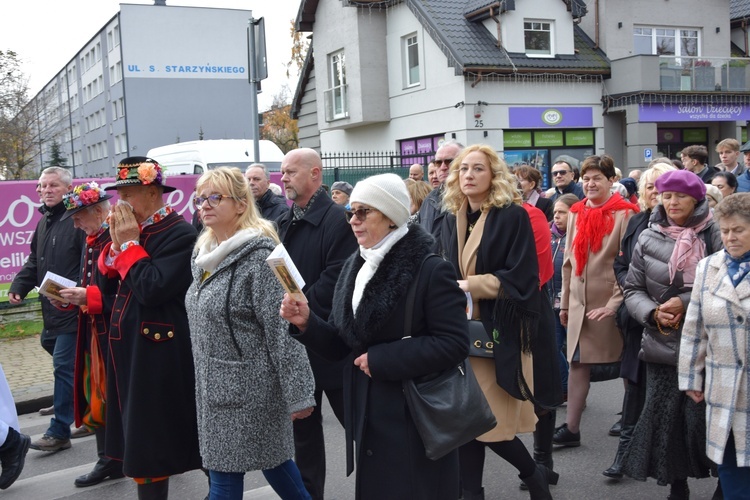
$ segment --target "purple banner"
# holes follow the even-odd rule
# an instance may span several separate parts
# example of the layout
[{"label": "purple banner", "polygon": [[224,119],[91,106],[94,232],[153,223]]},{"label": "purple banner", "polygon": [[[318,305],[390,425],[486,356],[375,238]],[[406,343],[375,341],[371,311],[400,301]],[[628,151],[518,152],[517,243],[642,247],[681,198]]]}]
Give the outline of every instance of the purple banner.
[{"label": "purple banner", "polygon": [[558,128],[589,127],[593,127],[593,111],[591,107],[509,107],[509,124],[511,128]]},{"label": "purple banner", "polygon": [[[41,205],[36,190],[37,181],[0,181],[0,302],[6,302],[8,286],[29,256],[29,245],[41,215],[38,209]],[[195,209],[192,202],[194,188],[199,175],[176,175],[168,178],[166,183],[178,189],[165,195],[163,199],[190,222]],[[93,179],[73,179],[73,186],[95,180],[102,188],[113,183],[113,178]],[[271,181],[280,185],[281,172],[270,172]],[[116,202],[117,194],[114,190],[112,202]]]},{"label": "purple banner", "polygon": [[655,104],[653,105],[639,105],[639,122],[682,122],[705,121],[733,121],[738,120],[745,121],[750,120],[750,106],[735,104],[701,104],[667,105]]}]

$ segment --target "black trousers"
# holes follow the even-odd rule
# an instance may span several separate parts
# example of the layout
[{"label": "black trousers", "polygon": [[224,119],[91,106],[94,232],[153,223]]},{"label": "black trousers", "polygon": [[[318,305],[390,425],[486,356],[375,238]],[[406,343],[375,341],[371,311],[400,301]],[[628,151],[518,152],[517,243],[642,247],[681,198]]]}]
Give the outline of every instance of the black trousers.
[{"label": "black trousers", "polygon": [[322,397],[324,391],[336,417],[343,427],[344,419],[343,388],[334,390],[316,390],[314,394],[317,407],[308,418],[295,420],[293,425],[295,448],[295,460],[301,474],[305,487],[314,500],[324,500],[326,468],[325,441],[323,432]]}]

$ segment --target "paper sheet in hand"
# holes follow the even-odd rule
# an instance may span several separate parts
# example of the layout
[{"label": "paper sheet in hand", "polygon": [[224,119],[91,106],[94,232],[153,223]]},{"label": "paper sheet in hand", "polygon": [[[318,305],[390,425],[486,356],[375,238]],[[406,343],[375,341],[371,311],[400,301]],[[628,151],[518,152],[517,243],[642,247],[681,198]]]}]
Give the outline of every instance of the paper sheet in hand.
[{"label": "paper sheet in hand", "polygon": [[66,299],[59,295],[59,291],[64,288],[76,287],[76,282],[68,279],[64,277],[48,271],[45,275],[41,285],[38,290],[39,293],[56,300],[63,302],[67,302]]},{"label": "paper sheet in hand", "polygon": [[283,287],[295,301],[307,303],[308,302],[302,290],[305,286],[305,282],[285,248],[283,244],[278,244],[266,261]]}]

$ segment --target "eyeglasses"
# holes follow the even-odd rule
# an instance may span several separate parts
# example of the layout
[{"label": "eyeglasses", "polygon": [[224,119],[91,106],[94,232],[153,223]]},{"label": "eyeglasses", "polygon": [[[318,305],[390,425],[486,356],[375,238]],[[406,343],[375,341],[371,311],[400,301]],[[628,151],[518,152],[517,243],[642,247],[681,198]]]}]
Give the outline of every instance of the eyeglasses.
[{"label": "eyeglasses", "polygon": [[440,160],[436,159],[433,161],[436,166],[438,166],[442,164],[449,166],[455,160],[451,158],[452,159],[446,159]]},{"label": "eyeglasses", "polygon": [[553,177],[562,176],[566,175],[568,173],[572,173],[572,171],[566,170],[560,170],[556,171],[552,171],[551,174]]},{"label": "eyeglasses", "polygon": [[198,196],[194,197],[193,201],[196,208],[200,210],[205,202],[208,202],[209,207],[216,208],[220,203],[222,199],[227,198],[232,199],[232,197],[230,196],[219,194],[212,194],[207,197],[202,197]]},{"label": "eyeglasses", "polygon": [[377,209],[371,208],[361,208],[356,210],[350,211],[346,211],[345,214],[347,222],[351,221],[353,217],[356,217],[359,222],[364,222],[369,212],[373,211],[377,211]]}]

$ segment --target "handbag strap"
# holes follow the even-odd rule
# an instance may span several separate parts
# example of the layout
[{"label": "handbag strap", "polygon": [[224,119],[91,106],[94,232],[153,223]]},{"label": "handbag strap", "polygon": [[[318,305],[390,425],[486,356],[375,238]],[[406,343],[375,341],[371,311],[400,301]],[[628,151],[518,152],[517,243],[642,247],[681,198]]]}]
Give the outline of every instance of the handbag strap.
[{"label": "handbag strap", "polygon": [[406,297],[405,317],[403,333],[403,338],[411,337],[412,324],[413,320],[413,312],[415,303],[416,287],[424,264],[430,257],[440,257],[436,254],[432,253],[427,253],[420,263],[419,268],[408,290]]}]

